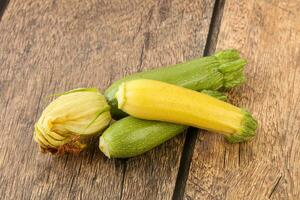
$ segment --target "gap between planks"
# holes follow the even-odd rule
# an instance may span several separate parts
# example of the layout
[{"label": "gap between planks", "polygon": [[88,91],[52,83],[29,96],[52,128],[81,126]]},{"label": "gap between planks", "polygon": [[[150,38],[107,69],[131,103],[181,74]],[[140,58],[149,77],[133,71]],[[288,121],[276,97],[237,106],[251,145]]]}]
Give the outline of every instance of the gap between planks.
[{"label": "gap between planks", "polygon": [[2,16],[3,16],[6,9],[9,3],[9,0],[3,0],[1,1],[0,2],[0,22],[2,18]]},{"label": "gap between planks", "polygon": [[[183,199],[184,192],[189,171],[191,161],[195,145],[195,143],[197,136],[198,129],[189,127],[187,131],[185,145],[184,143],[184,148],[183,150],[176,182],[173,194],[173,199],[176,200]],[[207,38],[204,52],[203,56],[207,56],[211,54],[215,51],[216,47],[216,44],[217,40],[223,13],[225,2],[225,0],[216,0],[215,3],[210,24],[209,30]]]}]

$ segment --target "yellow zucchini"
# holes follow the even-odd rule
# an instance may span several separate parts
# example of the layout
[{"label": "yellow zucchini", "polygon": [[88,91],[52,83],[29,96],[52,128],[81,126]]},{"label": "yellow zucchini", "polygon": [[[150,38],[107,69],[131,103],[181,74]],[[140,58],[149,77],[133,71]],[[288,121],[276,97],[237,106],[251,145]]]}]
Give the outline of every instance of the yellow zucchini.
[{"label": "yellow zucchini", "polygon": [[238,142],[248,140],[254,136],[257,125],[256,120],[245,110],[232,105],[209,96],[205,94],[181,87],[159,81],[143,79],[138,79],[122,83],[118,89],[116,96],[118,103],[118,108],[134,117],[149,120],[155,120],[169,122],[191,126],[211,131],[223,133],[230,142]]}]

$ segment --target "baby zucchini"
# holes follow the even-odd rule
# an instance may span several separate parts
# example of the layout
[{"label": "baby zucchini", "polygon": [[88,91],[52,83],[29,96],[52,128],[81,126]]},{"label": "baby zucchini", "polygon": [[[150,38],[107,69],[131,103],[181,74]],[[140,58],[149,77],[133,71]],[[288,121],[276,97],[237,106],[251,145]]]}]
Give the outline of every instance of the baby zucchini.
[{"label": "baby zucchini", "polygon": [[243,70],[247,60],[241,58],[238,51],[234,50],[224,50],[210,56],[194,59],[194,60],[162,68],[158,68],[153,70],[137,73],[127,76],[115,82],[106,90],[104,94],[111,107],[111,113],[113,118],[118,119],[127,115],[127,114],[118,109],[115,94],[121,84],[127,81],[138,79],[148,79],[162,81],[168,83],[173,84],[197,91],[200,91],[205,89],[210,90],[229,89],[239,85],[245,81],[245,78],[243,74]]},{"label": "baby zucchini", "polygon": [[118,104],[118,108],[134,117],[149,120],[156,120],[191,126],[215,132],[223,133],[230,142],[239,142],[251,139],[255,134],[257,123],[255,119],[246,111],[230,104],[219,100],[208,95],[188,89],[159,81],[142,79],[124,82],[119,88],[116,94]]},{"label": "baby zucchini", "polygon": [[[102,152],[108,157],[117,158],[124,158],[136,156],[144,153],[161,144],[177,135],[185,130],[188,126],[181,125],[165,122],[154,121],[139,119],[129,116],[115,122],[107,129],[103,133],[100,138],[99,147]],[[227,100],[226,96],[219,92],[215,91],[204,90],[202,92],[219,99],[225,101]]]}]

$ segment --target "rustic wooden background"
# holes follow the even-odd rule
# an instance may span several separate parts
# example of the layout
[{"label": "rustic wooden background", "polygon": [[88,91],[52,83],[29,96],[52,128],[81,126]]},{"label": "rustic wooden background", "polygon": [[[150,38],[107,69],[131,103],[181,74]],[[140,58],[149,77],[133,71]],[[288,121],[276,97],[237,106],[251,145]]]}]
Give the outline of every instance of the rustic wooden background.
[{"label": "rustic wooden background", "polygon": [[[0,199],[173,199],[300,199],[300,0],[294,0],[205,0],[143,0],[63,0],[1,0],[0,7],[0,176]],[[41,154],[32,138],[33,124],[49,101],[48,95],[78,87],[97,86],[103,90],[112,82],[129,73],[180,62],[212,53],[217,49],[236,48],[249,60],[246,71],[248,79],[246,84],[230,93],[231,103],[248,108],[259,121],[259,127],[255,139],[249,142],[240,144],[227,144],[222,136],[192,129],[142,156],[126,160],[108,159],[98,150],[96,140],[87,151],[77,156],[70,155],[59,157]]]}]

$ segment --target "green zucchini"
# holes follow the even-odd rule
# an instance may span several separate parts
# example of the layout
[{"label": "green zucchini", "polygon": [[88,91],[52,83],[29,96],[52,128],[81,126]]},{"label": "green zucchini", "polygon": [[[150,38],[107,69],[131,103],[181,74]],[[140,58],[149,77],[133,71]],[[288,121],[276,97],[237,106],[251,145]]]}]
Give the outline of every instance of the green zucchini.
[{"label": "green zucchini", "polygon": [[118,119],[127,116],[127,114],[118,109],[115,95],[120,85],[124,82],[136,79],[149,79],[161,81],[180,86],[193,90],[200,91],[205,89],[210,90],[214,90],[229,89],[239,85],[245,81],[245,78],[243,74],[243,69],[246,63],[246,60],[241,58],[238,51],[234,50],[224,50],[210,56],[194,59],[194,60],[163,68],[160,68],[144,72],[136,73],[125,77],[115,82],[106,90],[104,94],[111,107],[111,113],[113,118]]},{"label": "green zucchini", "polygon": [[[109,158],[126,158],[136,156],[144,153],[150,150],[166,141],[183,132],[187,127],[187,126],[170,123],[166,122],[152,121],[139,119],[129,116],[115,122],[107,129],[106,129],[100,138],[99,147],[102,152]],[[213,91],[205,90],[201,93],[205,93],[221,100],[227,101],[227,97],[218,91]]]}]

